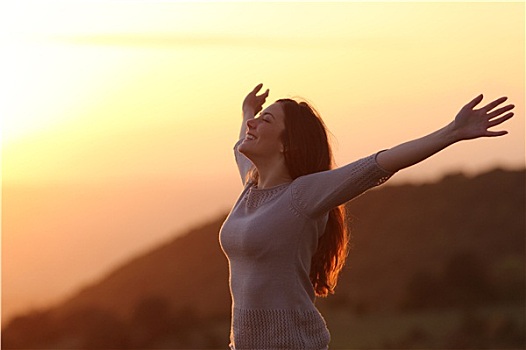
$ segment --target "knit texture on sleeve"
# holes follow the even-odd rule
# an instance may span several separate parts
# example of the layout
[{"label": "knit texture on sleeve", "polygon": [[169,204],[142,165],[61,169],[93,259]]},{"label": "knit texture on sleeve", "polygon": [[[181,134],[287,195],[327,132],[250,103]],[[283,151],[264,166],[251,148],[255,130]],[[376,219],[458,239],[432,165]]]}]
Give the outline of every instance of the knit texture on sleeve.
[{"label": "knit texture on sleeve", "polygon": [[369,189],[382,184],[388,180],[393,174],[379,167],[376,161],[376,154],[370,156],[336,169],[308,175],[298,178],[292,185],[292,194],[295,206],[307,215],[312,217],[317,216],[328,211],[353,199]]}]

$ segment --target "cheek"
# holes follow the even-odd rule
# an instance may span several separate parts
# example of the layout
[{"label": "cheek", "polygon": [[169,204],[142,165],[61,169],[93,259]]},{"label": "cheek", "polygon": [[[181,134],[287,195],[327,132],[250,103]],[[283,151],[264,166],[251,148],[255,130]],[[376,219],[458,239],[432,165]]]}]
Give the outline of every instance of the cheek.
[{"label": "cheek", "polygon": [[274,135],[272,139],[272,145],[273,149],[281,151],[282,149],[283,151],[283,144],[281,135]]}]

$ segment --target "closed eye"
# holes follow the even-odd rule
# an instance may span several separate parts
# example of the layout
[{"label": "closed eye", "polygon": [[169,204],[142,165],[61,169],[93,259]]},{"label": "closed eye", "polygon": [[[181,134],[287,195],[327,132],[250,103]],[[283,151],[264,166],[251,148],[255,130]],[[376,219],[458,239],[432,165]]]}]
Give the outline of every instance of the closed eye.
[{"label": "closed eye", "polygon": [[271,113],[266,112],[262,114],[260,114],[260,117],[262,117],[262,120],[268,123],[270,123],[272,118],[274,117],[270,114]]},{"label": "closed eye", "polygon": [[265,122],[269,123],[271,122],[271,118],[270,118],[268,113],[261,114],[261,113],[254,118],[256,119],[260,119],[260,118]]}]

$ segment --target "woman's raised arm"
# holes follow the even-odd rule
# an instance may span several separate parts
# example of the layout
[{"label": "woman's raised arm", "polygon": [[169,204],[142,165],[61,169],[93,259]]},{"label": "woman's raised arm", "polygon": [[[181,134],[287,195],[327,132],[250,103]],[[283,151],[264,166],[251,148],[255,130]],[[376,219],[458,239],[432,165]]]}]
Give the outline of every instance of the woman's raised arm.
[{"label": "woman's raised arm", "polygon": [[502,97],[489,103],[484,107],[477,109],[474,108],[484,99],[482,93],[463,107],[452,122],[443,128],[421,138],[406,142],[378,154],[377,159],[378,165],[389,171],[395,172],[401,169],[411,166],[420,162],[449,146],[459,141],[473,139],[483,137],[495,137],[507,134],[507,131],[490,131],[489,128],[499,125],[512,117],[514,113],[510,112],[515,106],[511,104],[496,108],[506,101],[508,97]]},{"label": "woman's raised arm", "polygon": [[268,88],[264,94],[257,95],[263,84],[259,84],[246,96],[242,104],[243,118],[242,125],[241,125],[239,138],[234,148],[234,153],[237,165],[243,184],[246,184],[248,171],[253,167],[252,162],[245,156],[239,152],[238,147],[246,135],[247,121],[252,118],[261,110],[264,103],[269,93]]}]

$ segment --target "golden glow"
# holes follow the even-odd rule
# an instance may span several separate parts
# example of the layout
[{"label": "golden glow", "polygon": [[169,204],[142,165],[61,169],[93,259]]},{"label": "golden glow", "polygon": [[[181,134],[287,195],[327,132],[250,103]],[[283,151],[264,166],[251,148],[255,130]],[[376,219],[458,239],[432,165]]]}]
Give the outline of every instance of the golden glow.
[{"label": "golden glow", "polygon": [[[524,71],[524,20],[520,13],[522,4],[470,3],[264,3],[94,2],[34,2],[9,3],[6,26],[12,34],[4,38],[4,73],[2,113],[3,118],[4,182],[78,182],[123,176],[133,179],[145,169],[140,157],[148,159],[149,173],[161,173],[168,177],[178,170],[166,165],[165,159],[181,156],[173,150],[195,142],[196,133],[203,137],[210,130],[221,130],[222,135],[208,135],[206,141],[229,143],[235,133],[239,103],[244,93],[260,80],[271,88],[271,99],[286,95],[299,95],[310,99],[325,112],[327,123],[344,132],[335,135],[343,147],[343,161],[389,144],[372,143],[353,134],[357,124],[364,128],[357,134],[376,128],[378,140],[403,141],[391,132],[400,124],[412,123],[414,130],[426,131],[447,121],[458,106],[482,90],[491,97],[502,92],[521,99]],[[73,162],[68,171],[56,174],[56,163]],[[112,159],[126,160],[122,167],[111,167]],[[222,164],[216,154],[210,161],[218,168]],[[200,138],[196,150],[209,151]],[[423,120],[421,109],[435,111]],[[419,135],[401,130],[400,135],[410,137]],[[390,126],[384,130],[377,128],[378,124]],[[355,116],[366,115],[369,122]],[[80,157],[83,164],[74,164]],[[347,144],[346,139],[358,140]]]},{"label": "golden glow", "polygon": [[[452,170],[479,172],[495,166],[524,167],[524,3],[366,3],[360,2],[320,3],[246,3],[143,1],[4,1],[0,7],[0,38],[2,46],[0,61],[0,113],[2,118],[3,246],[5,297],[11,300],[21,291],[36,290],[16,277],[34,275],[34,260],[44,267],[38,273],[42,281],[53,276],[57,290],[26,298],[35,302],[47,300],[98,274],[115,262],[172,233],[176,224],[178,229],[228,208],[240,189],[231,150],[238,134],[241,100],[260,81],[271,90],[269,102],[284,97],[301,96],[315,103],[335,137],[337,162],[341,164],[431,131],[448,123],[462,105],[481,92],[490,100],[505,93],[516,106],[515,117],[505,128],[511,133],[505,138],[458,144],[420,165],[396,175],[392,182],[433,180]],[[73,257],[80,263],[59,276],[53,268],[58,260]],[[70,257],[54,256],[61,242],[68,242]],[[96,246],[101,255],[90,257],[86,251]],[[205,204],[194,198],[196,194],[211,199]]]}]

